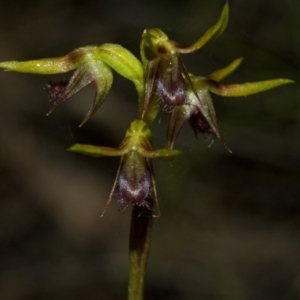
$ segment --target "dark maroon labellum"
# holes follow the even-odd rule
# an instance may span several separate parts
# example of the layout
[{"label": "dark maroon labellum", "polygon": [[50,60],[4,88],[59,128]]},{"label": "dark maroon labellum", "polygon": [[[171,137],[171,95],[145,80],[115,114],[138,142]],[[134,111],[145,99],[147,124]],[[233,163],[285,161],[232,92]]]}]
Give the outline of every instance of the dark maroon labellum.
[{"label": "dark maroon labellum", "polygon": [[142,157],[138,152],[132,151],[124,156],[121,167],[119,175],[117,188],[120,196],[119,202],[122,208],[126,208],[130,204],[136,205],[150,209],[149,204],[146,199],[151,192],[152,181],[150,172],[146,158]]},{"label": "dark maroon labellum", "polygon": [[55,100],[53,101],[60,99],[63,94],[68,84],[68,81],[59,81],[61,82],[54,83],[50,82],[45,85],[45,89],[50,99],[51,100]]},{"label": "dark maroon labellum", "polygon": [[194,132],[196,136],[199,132],[204,134],[206,133],[215,136],[215,134],[212,128],[207,120],[199,110],[198,112],[194,114],[190,117],[189,122],[194,131]]}]

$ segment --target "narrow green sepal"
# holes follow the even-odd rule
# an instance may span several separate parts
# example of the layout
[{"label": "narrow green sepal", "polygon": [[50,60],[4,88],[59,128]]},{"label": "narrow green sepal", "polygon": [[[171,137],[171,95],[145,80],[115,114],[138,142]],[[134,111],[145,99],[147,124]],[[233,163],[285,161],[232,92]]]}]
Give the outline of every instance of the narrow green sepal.
[{"label": "narrow green sepal", "polygon": [[87,46],[76,49],[68,54],[64,56],[56,58],[48,58],[36,60],[24,61],[8,61],[0,63],[0,68],[2,68],[6,71],[13,71],[23,73],[30,73],[34,74],[47,75],[65,73],[71,71],[75,69],[86,60],[88,60],[90,55],[95,50],[95,46]]},{"label": "narrow green sepal", "polygon": [[221,15],[219,19],[216,24],[209,28],[201,38],[191,45],[187,47],[178,47],[178,51],[181,53],[188,53],[193,52],[201,48],[202,47],[208,42],[215,39],[222,34],[226,27],[228,23],[229,17],[229,6],[228,2],[226,2],[221,13]]},{"label": "narrow green sepal", "polygon": [[37,60],[25,61],[26,62],[18,61],[8,61],[0,63],[0,68],[2,68],[6,71],[11,71],[23,73],[30,73],[35,74],[46,75],[64,73],[75,69],[76,65],[69,64],[65,61],[64,57],[60,58],[53,58]]},{"label": "narrow green sepal", "polygon": [[208,78],[213,80],[216,81],[220,81],[229,75],[236,70],[243,60],[243,57],[240,57],[232,62],[227,66],[226,67],[215,71],[207,76]]},{"label": "narrow green sepal", "polygon": [[124,151],[124,149],[109,147],[103,147],[91,145],[81,144],[75,144],[66,150],[78,153],[95,157],[108,156],[120,156],[124,155],[127,151]]},{"label": "narrow green sepal", "polygon": [[162,148],[164,149],[152,150],[153,151],[146,150],[140,153],[145,157],[150,158],[165,158],[167,159],[172,158],[181,154],[181,151],[174,149],[175,150],[170,149]]},{"label": "narrow green sepal", "polygon": [[273,79],[275,80],[270,80],[255,82],[239,84],[226,85],[213,81],[207,80],[208,89],[213,93],[221,96],[230,97],[237,97],[246,96],[250,95],[269,90],[282,85],[292,83],[295,81],[288,79]]}]

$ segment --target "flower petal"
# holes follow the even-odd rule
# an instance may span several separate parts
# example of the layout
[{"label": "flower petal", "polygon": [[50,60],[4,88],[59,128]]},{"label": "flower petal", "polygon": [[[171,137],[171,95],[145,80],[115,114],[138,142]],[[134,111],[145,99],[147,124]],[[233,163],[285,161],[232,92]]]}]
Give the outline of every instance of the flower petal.
[{"label": "flower petal", "polygon": [[232,72],[236,70],[243,60],[243,57],[240,57],[232,62],[227,66],[226,67],[215,71],[207,76],[208,78],[213,80],[216,81],[220,81],[224,78],[231,74]]},{"label": "flower petal", "polygon": [[96,94],[93,103],[80,126],[81,126],[90,119],[93,114],[97,111],[102,104],[106,97],[111,87],[113,80],[113,75],[111,69],[105,64],[100,61],[98,61],[94,63],[93,68],[90,69],[90,75],[92,78],[91,84],[92,83],[96,90]]},{"label": "flower petal", "polygon": [[20,62],[18,61],[8,61],[0,63],[0,68],[2,68],[6,71],[12,71],[24,73],[28,73],[45,75],[65,73],[71,71],[75,69],[86,60],[87,55],[93,52],[95,48],[94,46],[88,46],[79,48],[62,57],[54,58],[50,58]]},{"label": "flower petal", "polygon": [[184,123],[190,118],[197,108],[195,110],[195,107],[187,104],[185,105],[175,107],[173,111],[169,114],[167,130],[167,148],[173,149],[175,142]]},{"label": "flower petal", "polygon": [[83,64],[76,69],[67,86],[64,91],[59,98],[55,100],[53,108],[49,111],[47,115],[51,114],[55,108],[77,93],[88,84],[93,83],[96,90],[95,98],[91,107],[85,117],[83,121],[80,125],[81,127],[94,114],[103,102],[112,85],[113,77],[111,69],[104,63],[99,60],[93,60]]},{"label": "flower petal", "polygon": [[108,147],[98,146],[83,144],[75,144],[66,150],[78,153],[95,157],[108,156],[122,156],[126,154],[128,152],[127,149],[119,148]]},{"label": "flower petal", "polygon": [[272,80],[267,80],[263,81],[239,84],[225,85],[211,80],[207,80],[207,84],[208,88],[211,92],[221,96],[230,97],[237,97],[246,96],[254,94],[271,89],[286,84],[292,83],[295,81],[288,79],[276,79]]},{"label": "flower petal", "polygon": [[194,103],[200,99],[199,109],[198,113],[193,115],[190,119],[190,123],[193,128],[196,135],[200,132],[209,134],[219,139],[226,149],[231,153],[231,150],[227,146],[220,131],[217,121],[216,115],[212,99],[208,91],[204,89],[197,89],[197,78],[195,78],[195,88],[197,92],[196,96],[193,92],[190,93],[189,102]]},{"label": "flower petal", "polygon": [[162,101],[164,106],[168,108],[174,108],[174,106],[181,105],[185,103],[186,97],[186,86],[180,68],[178,54],[173,54],[165,58],[160,58],[157,74],[155,85],[156,85],[156,90],[159,97]]},{"label": "flower petal", "polygon": [[228,23],[229,17],[229,6],[228,2],[226,2],[221,13],[221,15],[217,23],[208,29],[203,36],[194,43],[188,47],[177,47],[178,51],[181,53],[188,53],[193,52],[199,49],[205,45],[208,41],[215,39],[220,35],[222,34],[226,27]]},{"label": "flower petal", "polygon": [[142,96],[143,90],[143,68],[141,62],[129,51],[125,48],[117,44],[113,44],[105,43],[97,48],[97,57],[108,65],[122,76],[130,80],[134,83],[140,97]]}]

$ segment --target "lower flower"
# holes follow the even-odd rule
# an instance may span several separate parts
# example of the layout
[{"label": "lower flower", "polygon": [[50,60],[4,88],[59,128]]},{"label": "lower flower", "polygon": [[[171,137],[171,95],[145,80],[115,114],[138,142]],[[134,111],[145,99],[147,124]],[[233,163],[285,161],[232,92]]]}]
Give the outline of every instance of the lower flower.
[{"label": "lower flower", "polygon": [[151,159],[161,157],[168,159],[180,154],[180,151],[171,149],[162,149],[154,150],[151,141],[151,132],[149,127],[143,120],[135,120],[130,125],[126,132],[125,137],[120,146],[116,148],[76,144],[67,150],[96,157],[107,156],[120,156],[121,159],[117,175],[107,203],[101,216],[102,217],[111,201],[115,196],[123,209],[127,208],[130,204],[139,206],[152,211],[153,207],[147,199],[152,198],[156,204],[157,212],[155,216],[159,216],[160,212],[155,184],[153,168]]}]

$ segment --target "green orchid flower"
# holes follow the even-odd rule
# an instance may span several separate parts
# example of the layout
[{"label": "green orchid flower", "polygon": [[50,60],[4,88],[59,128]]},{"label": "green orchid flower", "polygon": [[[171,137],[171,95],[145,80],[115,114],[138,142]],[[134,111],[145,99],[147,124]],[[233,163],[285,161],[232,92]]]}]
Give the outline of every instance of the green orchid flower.
[{"label": "green orchid flower", "polygon": [[238,97],[247,96],[264,91],[286,84],[294,82],[293,80],[287,79],[278,79],[255,82],[250,83],[227,85],[221,84],[219,81],[231,74],[241,63],[244,58],[238,58],[224,68],[223,68],[212,73],[206,77],[197,77],[191,74],[188,75],[190,79],[186,79],[186,83],[189,87],[187,93],[187,100],[183,105],[175,107],[169,116],[167,132],[167,146],[172,149],[180,131],[184,123],[188,120],[196,135],[202,133],[210,135],[213,139],[215,138],[219,139],[228,151],[231,152],[225,143],[219,128],[213,103],[210,93],[213,93],[221,96],[230,97]]},{"label": "green orchid flower", "polygon": [[220,17],[216,24],[207,30],[203,36],[190,46],[186,47],[181,47],[178,43],[171,40],[164,32],[157,28],[145,30],[142,36],[141,45],[141,56],[144,67],[145,87],[145,94],[144,105],[140,113],[140,117],[145,120],[151,122],[154,117],[159,113],[160,109],[155,105],[150,102],[156,102],[158,97],[162,102],[162,108],[172,109],[176,106],[185,104],[187,97],[187,91],[188,87],[184,78],[184,75],[188,80],[188,73],[180,55],[181,54],[191,53],[199,49],[209,41],[218,37],[225,29],[228,23],[229,11],[228,3],[226,3],[223,9]]},{"label": "green orchid flower", "polygon": [[170,159],[180,154],[179,150],[162,149],[154,150],[151,141],[151,132],[149,127],[143,120],[135,120],[130,125],[126,132],[125,137],[118,148],[96,146],[90,145],[76,144],[67,150],[96,157],[107,156],[120,156],[121,160],[115,181],[107,203],[101,216],[103,216],[114,195],[118,196],[118,201],[123,209],[132,204],[148,209],[152,209],[147,199],[152,198],[156,204],[157,208],[157,217],[160,213],[154,178],[154,173],[152,163],[152,159],[161,157],[166,159]]},{"label": "green orchid flower", "polygon": [[113,80],[112,69],[133,82],[139,95],[139,101],[143,100],[143,77],[142,66],[140,62],[131,52],[119,45],[113,44],[104,44],[100,46],[88,46],[77,49],[62,57],[36,60],[23,62],[13,61],[1,62],[0,67],[8,71],[12,71],[45,75],[64,73],[75,70],[71,78],[68,82],[51,83],[46,84],[46,90],[50,97],[54,102],[54,106],[48,113],[48,115],[59,105],[77,93],[88,84],[92,84],[96,90],[96,94],[93,103],[80,126],[90,119],[93,114],[97,111],[105,99],[111,87]]}]

